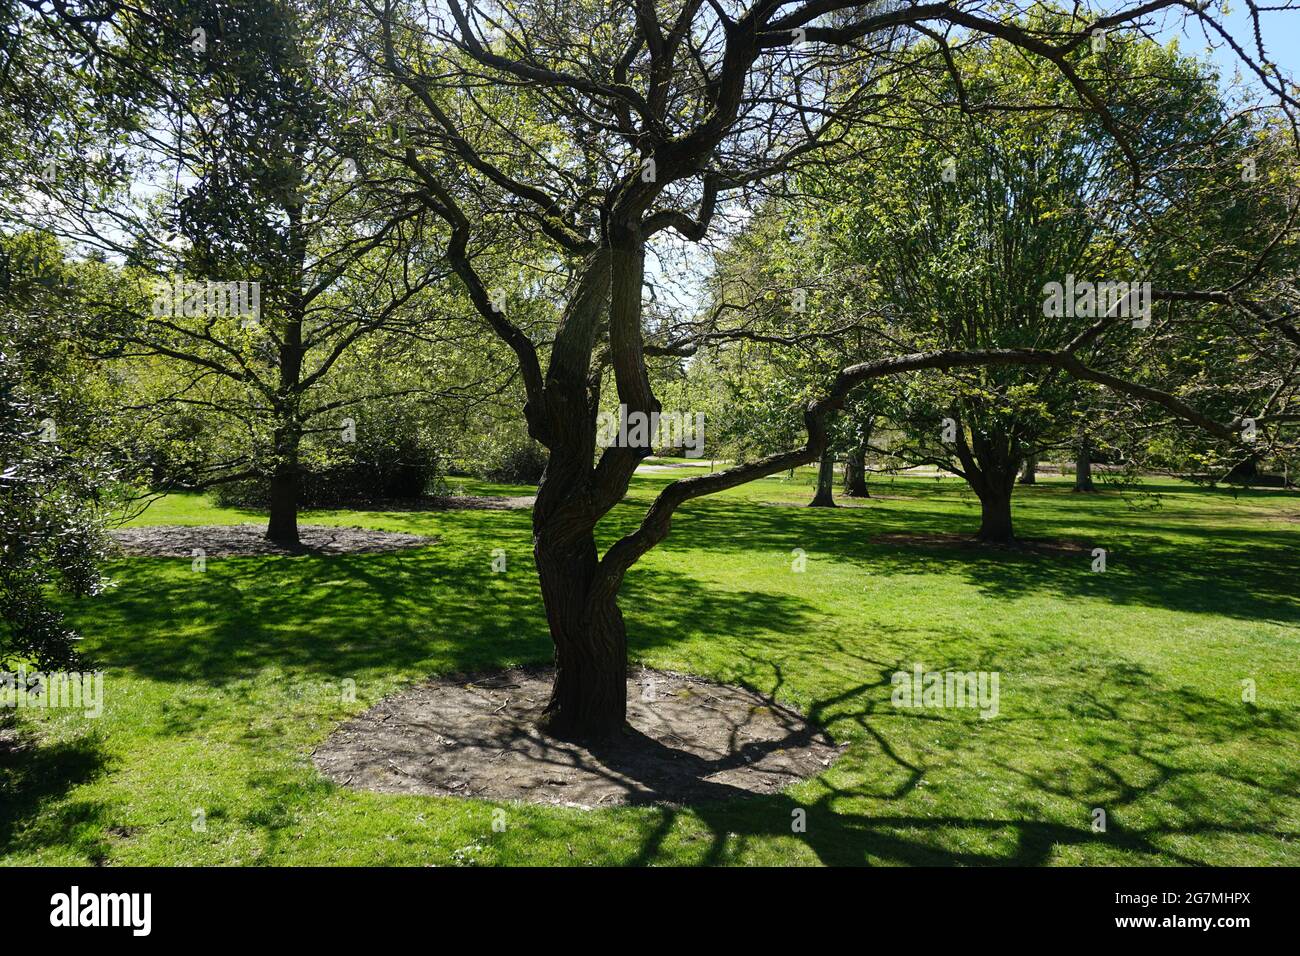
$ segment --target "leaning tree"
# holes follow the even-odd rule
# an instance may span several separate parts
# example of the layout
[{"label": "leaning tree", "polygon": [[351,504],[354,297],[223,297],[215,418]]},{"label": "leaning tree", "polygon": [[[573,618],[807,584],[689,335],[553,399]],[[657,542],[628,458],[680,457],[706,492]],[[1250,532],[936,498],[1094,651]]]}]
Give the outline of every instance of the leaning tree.
[{"label": "leaning tree", "polygon": [[[450,237],[444,252],[485,324],[515,356],[526,395],[523,411],[530,432],[550,453],[533,514],[536,563],[555,653],[556,676],[542,726],[555,736],[598,738],[621,730],[626,712],[626,637],[617,594],[629,568],[668,533],[675,508],[692,499],[816,460],[827,438],[827,418],[865,381],[927,369],[1020,365],[1048,366],[1153,401],[1230,442],[1238,432],[1166,392],[1090,368],[1069,348],[944,350],[903,354],[845,368],[804,413],[804,444],[724,471],[670,482],[635,528],[601,554],[594,538],[597,524],[624,496],[638,463],[652,451],[645,442],[597,449],[597,415],[607,371],[624,413],[648,416],[658,410],[646,359],[672,332],[644,323],[647,252],[670,231],[693,243],[707,238],[723,211],[809,162],[853,124],[870,120],[883,80],[944,56],[929,39],[953,31],[996,38],[1062,72],[1072,95],[1059,109],[1092,111],[1107,134],[1128,143],[1123,117],[1110,110],[1082,64],[1093,32],[1136,26],[1164,10],[1218,29],[1211,13],[1193,4],[1154,0],[1099,16],[1083,9],[1048,29],[1030,27],[1001,3],[847,3],[840,0],[630,0],[419,5],[401,0],[365,0],[370,14],[355,42],[378,36],[372,66],[407,93],[410,112],[398,151],[424,206],[445,221]],[[512,319],[512,306],[527,290],[496,290],[480,268],[481,235],[505,229],[548,245],[557,270],[568,275],[561,316],[545,337],[531,336]],[[1246,57],[1262,84],[1292,104],[1262,50]],[[1143,156],[1126,155],[1138,177]]]}]

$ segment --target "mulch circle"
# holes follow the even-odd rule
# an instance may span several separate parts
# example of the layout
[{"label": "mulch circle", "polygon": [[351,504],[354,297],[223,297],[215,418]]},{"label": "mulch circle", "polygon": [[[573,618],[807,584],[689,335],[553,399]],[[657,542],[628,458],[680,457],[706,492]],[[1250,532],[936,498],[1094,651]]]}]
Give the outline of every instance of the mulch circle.
[{"label": "mulch circle", "polygon": [[439,540],[435,537],[363,528],[299,525],[300,544],[296,547],[285,546],[265,539],[265,524],[237,524],[235,525],[157,526],[122,528],[110,532],[111,538],[124,553],[137,556],[190,558],[197,549],[206,557],[221,557],[275,555],[329,555],[379,553],[431,546]]},{"label": "mulch circle", "polygon": [[638,670],[628,679],[628,732],[612,743],[590,747],[545,737],[535,725],[549,697],[551,670],[516,668],[490,675],[441,677],[390,697],[336,729],[312,754],[316,766],[330,781],[356,789],[387,793],[471,797],[591,808],[644,803],[682,804],[774,793],[825,770],[844,750],[797,712],[754,691],[663,671]]}]

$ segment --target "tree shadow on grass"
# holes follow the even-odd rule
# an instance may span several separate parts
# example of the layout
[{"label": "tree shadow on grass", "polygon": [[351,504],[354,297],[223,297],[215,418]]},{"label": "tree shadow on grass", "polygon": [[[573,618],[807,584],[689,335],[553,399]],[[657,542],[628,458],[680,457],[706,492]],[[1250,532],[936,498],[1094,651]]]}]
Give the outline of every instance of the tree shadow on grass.
[{"label": "tree shadow on grass", "polygon": [[118,585],[107,594],[74,605],[75,619],[96,662],[108,667],[123,667],[156,681],[194,681],[217,687],[250,677],[269,664],[300,675],[340,679],[377,669],[399,670],[420,664],[490,665],[503,658],[534,657],[550,644],[530,573],[522,567],[507,575],[493,575],[486,563],[453,562],[432,549],[392,554],[293,558],[241,558],[209,563],[205,573],[191,573],[188,561],[137,559],[115,567]]},{"label": "tree shadow on grass", "polygon": [[[101,662],[162,681],[192,680],[218,686],[248,678],[271,662],[290,672],[334,680],[400,670],[476,670],[549,660],[551,648],[531,558],[526,516],[471,514],[454,524],[410,529],[447,536],[448,546],[391,554],[304,558],[246,558],[212,561],[201,575],[186,560],[137,559],[118,566],[120,583],[108,594],[73,605],[74,615]],[[976,548],[872,544],[875,533],[902,530],[948,532],[961,529],[960,517],[911,501],[905,510],[848,510],[827,514],[723,498],[683,510],[660,550],[670,559],[705,549],[780,554],[802,546],[816,559],[850,563],[877,577],[955,574],[993,597],[1038,593],[1298,625],[1300,597],[1292,583],[1300,573],[1295,531],[1220,531],[1177,525],[1178,543],[1154,536],[1161,526],[1149,524],[1110,551],[1106,573],[1093,573],[1090,555],[1046,556]],[[687,566],[680,571],[640,565],[631,572],[622,595],[633,650],[665,646],[716,622],[741,645],[748,635],[795,632],[826,619],[811,602],[760,591],[723,591],[698,584]],[[640,519],[640,508],[616,508],[602,528],[602,539],[625,533]],[[510,572],[494,575],[483,536],[512,550]],[[1113,516],[1098,518],[1098,541],[1113,533]]]},{"label": "tree shadow on grass", "polygon": [[1300,623],[1300,593],[1287,582],[1300,575],[1293,546],[1277,546],[1263,536],[1248,555],[1235,548],[1212,545],[1189,546],[1152,537],[1134,538],[1105,549],[1105,572],[1093,571],[1093,554],[1049,556],[986,549],[978,546],[948,547],[877,545],[864,562],[870,573],[887,576],[919,574],[957,574],[991,597],[1016,597],[1036,593],[1201,614],[1209,614],[1294,627]]},{"label": "tree shadow on grass", "polygon": [[[493,574],[487,562],[452,561],[435,549],[394,554],[304,558],[248,558],[209,563],[206,573],[191,573],[189,561],[134,559],[108,594],[73,605],[97,665],[126,668],[153,681],[191,681],[226,690],[272,664],[288,674],[334,681],[402,672],[484,671],[520,663],[548,663],[553,651],[532,563],[516,562],[507,574]],[[685,573],[637,569],[632,590],[646,599],[629,636],[635,651],[673,643],[704,621],[726,621],[729,632],[796,631],[814,618],[814,606],[797,598],[753,591],[726,591],[701,585]],[[202,701],[189,708],[175,707],[168,715],[179,730],[201,719]]]},{"label": "tree shadow on grass", "polygon": [[[911,662],[869,660],[827,640],[821,608],[797,597],[709,587],[684,571],[637,567],[626,588],[632,654],[668,648],[704,627],[726,644],[742,683],[781,698],[781,661],[818,658],[836,671],[828,682],[842,688],[802,708],[837,737],[854,741],[849,756],[861,773],[826,773],[803,794],[725,801],[691,810],[712,834],[705,862],[727,862],[738,839],[780,837],[804,840],[820,861],[831,863],[1032,864],[1050,861],[1055,847],[1096,843],[1159,860],[1204,863],[1169,848],[1178,836],[1261,836],[1281,841],[1297,836],[1254,815],[1219,818],[1212,799],[1195,794],[1199,778],[1273,804],[1300,791],[1300,772],[1258,779],[1184,752],[1185,745],[1239,740],[1263,732],[1295,736],[1296,722],[1277,711],[1252,712],[1181,689],[1161,688],[1142,667],[1126,662],[1087,663],[1095,652],[1081,647],[1067,688],[1036,695],[1038,710],[993,721],[1007,739],[989,744],[948,714],[898,713],[888,704],[888,675]],[[329,678],[481,670],[548,660],[552,651],[530,562],[512,562],[510,574],[493,576],[487,563],[430,549],[391,555],[230,560],[210,563],[206,574],[191,573],[189,561],[133,560],[115,592],[76,607],[100,662],[164,682],[192,681],[228,692],[256,693],[233,685],[270,665],[292,674]],[[679,515],[664,549],[681,554],[696,548],[781,553],[802,544],[819,557],[862,565],[880,575],[955,573],[992,594],[1034,591],[1294,623],[1296,613],[1294,532],[1232,530],[1226,533],[1168,523],[1182,539],[1202,542],[1195,550],[1152,536],[1150,523],[1128,541],[1104,576],[1060,559],[950,549],[888,548],[869,543],[876,530],[959,530],[959,516],[937,511],[844,511],[831,516],[722,500]],[[941,769],[916,742],[946,733],[947,753],[971,745],[981,768],[1016,783],[1008,787],[1078,809],[1052,815],[1025,804],[981,814],[927,814],[906,800]],[[75,752],[48,764],[31,766],[30,782],[2,798],[0,837],[10,838],[35,820],[46,846],[67,843],[52,827],[89,832],[102,810],[86,803],[60,804],[59,820],[46,822],[39,809],[82,782]],[[1063,778],[1025,755],[1065,756],[1056,736],[1088,728],[1098,741],[1091,768]],[[638,859],[651,863],[682,811],[665,808]],[[202,706],[168,712],[170,733],[188,734],[203,722]],[[1170,810],[1170,820],[1128,825],[1127,810],[1153,802]],[[1023,648],[984,639],[979,653],[1010,662]],[[1112,822],[1106,834],[1091,833],[1087,813],[1106,806]],[[807,834],[791,834],[791,815],[800,808],[807,813]],[[632,526],[632,511],[622,508],[612,530]],[[973,848],[961,849],[951,833],[973,833]],[[102,858],[105,848],[86,844],[87,857]],[[842,676],[855,667],[863,679]]]},{"label": "tree shadow on grass", "polygon": [[95,861],[106,860],[110,851],[105,836],[106,807],[101,803],[88,800],[66,801],[67,794],[78,786],[91,782],[105,772],[106,759],[96,739],[88,734],[71,741],[39,743],[34,736],[15,727],[6,728],[0,722],[0,852],[19,852],[64,845],[81,857]]},{"label": "tree shadow on grass", "polygon": [[[812,704],[808,718],[856,741],[843,761],[862,765],[861,772],[838,766],[801,789],[814,791],[808,798],[792,793],[658,809],[655,824],[631,863],[654,864],[678,825],[705,824],[710,844],[699,862],[710,865],[730,862],[750,839],[790,838],[804,843],[823,865],[861,865],[871,862],[929,866],[1044,865],[1063,847],[1099,847],[1156,861],[1201,866],[1215,861],[1177,849],[1173,844],[1181,837],[1298,839],[1300,831],[1267,820],[1290,818],[1284,808],[1300,789],[1300,766],[1263,776],[1258,770],[1196,760],[1196,748],[1271,730],[1294,734],[1300,725],[1291,711],[1262,712],[1179,688],[1160,688],[1143,668],[1125,663],[1120,679],[1108,683],[1082,684],[1044,705],[1049,711],[1009,719],[1004,741],[967,735],[969,745],[983,748],[974,761],[987,786],[1012,787],[1052,801],[1056,818],[1028,803],[979,817],[915,811],[906,801],[932,775],[948,768],[927,766],[924,756],[914,756],[916,730],[900,722],[933,721],[924,733],[927,738],[955,720],[952,711],[898,711],[889,704],[890,676],[899,665],[860,659],[871,678]],[[1098,736],[1103,757],[1069,773],[1040,770],[1026,754],[1048,747],[1058,735],[1087,732]],[[1251,815],[1223,807],[1204,792],[1208,785],[1247,796]],[[1093,830],[1094,808],[1107,812],[1105,832]],[[872,781],[890,777],[891,786],[876,789]],[[1132,734],[1133,720],[1141,720],[1145,732]],[[862,784],[844,786],[842,778],[862,779]],[[1196,727],[1197,740],[1186,739],[1189,727]],[[778,668],[773,669],[777,689],[783,682]],[[1157,821],[1145,822],[1158,803]],[[802,817],[802,831],[792,825]]]},{"label": "tree shadow on grass", "polygon": [[[1130,529],[1119,525],[1113,509],[1100,509],[1090,518],[1072,512],[1068,523],[1038,519],[1018,521],[1019,532],[1026,537],[1067,537],[1087,542],[1088,550],[1078,554],[1047,555],[981,546],[974,542],[956,545],[897,544],[872,541],[880,533],[960,534],[972,531],[962,516],[912,503],[902,510],[761,508],[748,502],[720,499],[677,515],[673,532],[658,548],[668,554],[692,552],[704,544],[710,551],[787,554],[800,547],[813,558],[854,564],[876,577],[925,574],[958,575],[988,595],[1012,597],[1034,593],[1272,622],[1293,626],[1300,623],[1300,590],[1292,584],[1300,575],[1300,528],[1217,528],[1173,519],[1157,521],[1145,516]],[[1094,572],[1092,546],[1107,550],[1105,573]],[[628,514],[609,528],[611,533],[633,525]]]}]

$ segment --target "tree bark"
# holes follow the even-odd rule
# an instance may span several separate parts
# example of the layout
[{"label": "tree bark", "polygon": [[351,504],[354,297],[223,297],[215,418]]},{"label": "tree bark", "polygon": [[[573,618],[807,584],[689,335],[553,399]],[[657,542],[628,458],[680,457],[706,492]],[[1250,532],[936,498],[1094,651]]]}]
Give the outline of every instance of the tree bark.
[{"label": "tree bark", "polygon": [[299,473],[298,451],[299,439],[293,429],[281,429],[276,436],[277,462],[270,481],[269,518],[265,537],[278,544],[295,546],[300,543],[298,525]]},{"label": "tree bark", "polygon": [[1259,477],[1260,471],[1257,457],[1252,456],[1234,466],[1225,477],[1230,481],[1240,481],[1248,483]]},{"label": "tree bark", "polygon": [[816,494],[808,506],[812,507],[836,507],[833,497],[835,453],[828,446],[821,455],[818,472]]},{"label": "tree bark", "polygon": [[[961,463],[963,476],[981,502],[981,526],[976,536],[978,540],[994,543],[1009,543],[1015,539],[1011,510],[1011,502],[1021,459],[1021,453],[1016,443],[1005,431],[998,429],[972,429],[968,443],[965,428],[959,428],[956,435],[955,452]],[[959,421],[966,417],[962,412]]]},{"label": "tree bark", "polygon": [[1086,440],[1079,443],[1076,456],[1076,471],[1074,492],[1095,492],[1096,490],[1092,479],[1090,449]]},{"label": "tree bark", "polygon": [[1011,507],[1012,492],[1010,487],[992,483],[978,493],[981,504],[981,525],[977,535],[978,540],[993,543],[1008,543],[1014,540],[1014,532]]},{"label": "tree bark", "polygon": [[594,595],[593,588],[598,562],[594,536],[589,532],[568,545],[551,545],[546,535],[538,535],[535,545],[536,562],[554,650],[555,675],[550,696],[539,725],[546,734],[560,739],[589,741],[613,738],[626,726],[626,628],[615,598]]},{"label": "tree bark", "polygon": [[862,498],[870,497],[866,476],[866,455],[874,427],[874,417],[868,416],[863,423],[864,427],[859,435],[860,441],[851,449],[846,463],[844,488],[846,496]]},{"label": "tree bark", "polygon": [[279,380],[276,396],[277,425],[274,436],[275,463],[270,484],[270,509],[266,537],[277,544],[296,546],[300,543],[298,525],[298,505],[300,485],[300,466],[301,422],[298,416],[304,354],[302,340],[303,318],[306,306],[302,293],[303,277],[307,255],[307,230],[304,226],[302,200],[296,193],[291,193],[284,206],[289,222],[289,254],[294,267],[294,283],[285,300],[285,321],[278,352]]},{"label": "tree bark", "polygon": [[[600,517],[623,498],[638,461],[650,453],[650,447],[610,447],[603,450],[595,469],[599,378],[588,378],[593,340],[607,306],[611,315],[639,307],[630,289],[640,289],[639,260],[606,252],[595,255],[585,267],[576,293],[566,305],[543,386],[526,409],[531,435],[548,447],[549,454],[533,510],[534,554],[554,652],[555,674],[550,697],[538,725],[548,736],[575,741],[600,741],[616,737],[626,728],[626,631],[616,598],[622,575],[602,568],[593,532]],[[632,412],[655,408],[646,383],[627,375],[627,366],[639,364],[634,355],[632,363],[624,359],[618,397]],[[625,330],[618,335],[620,350],[637,351],[639,343],[622,341]]]},{"label": "tree bark", "polygon": [[846,461],[844,485],[844,494],[848,497],[863,498],[870,497],[866,479],[865,459],[866,455],[866,449],[864,445],[859,445],[850,450]]},{"label": "tree bark", "polygon": [[1031,455],[1025,459],[1022,471],[1018,480],[1021,485],[1031,485],[1036,484],[1036,473],[1038,462],[1037,456]]}]

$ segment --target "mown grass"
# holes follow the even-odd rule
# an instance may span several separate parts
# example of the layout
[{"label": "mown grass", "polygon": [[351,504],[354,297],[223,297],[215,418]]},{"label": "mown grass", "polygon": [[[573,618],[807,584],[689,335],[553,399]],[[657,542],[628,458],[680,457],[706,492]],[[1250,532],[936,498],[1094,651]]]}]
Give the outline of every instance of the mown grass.
[{"label": "mown grass", "polygon": [[[18,722],[28,745],[0,757],[0,861],[9,864],[1300,864],[1300,594],[1300,496],[1271,492],[1227,493],[1160,481],[1145,485],[1159,499],[1074,495],[1057,479],[1018,493],[1016,516],[1021,535],[1076,539],[1108,550],[1106,573],[1093,573],[1091,557],[872,543],[882,531],[972,531],[978,509],[957,481],[916,478],[874,483],[875,494],[905,498],[832,511],[768,505],[808,499],[812,473],[760,482],[683,507],[668,539],[630,573],[622,597],[635,661],[752,686],[801,707],[851,746],[828,772],[778,796],[686,808],[568,809],[509,804],[506,830],[492,830],[492,802],[355,793],[320,779],[308,755],[338,721],[425,675],[547,661],[550,650],[531,560],[528,512],[320,512],[304,520],[436,534],[436,547],[382,556],[210,559],[201,574],[187,560],[119,559],[108,568],[117,585],[104,597],[68,604],[89,656],[108,674],[103,717],[25,711]],[[890,705],[890,675],[920,662],[927,668],[1000,672],[1000,714],[983,721],[974,710],[902,710]],[[136,522],[210,524],[259,519],[188,495],[161,500]],[[672,472],[638,475],[628,502],[601,524],[604,542],[629,529]],[[508,573],[491,573],[494,548],[507,551]],[[792,833],[792,811],[807,810],[807,833]],[[523,491],[464,482],[466,493]],[[1107,811],[1106,832],[1092,831],[1093,808]],[[343,703],[343,681],[355,681],[356,703]],[[793,572],[795,548],[807,553],[806,572]],[[1254,704],[1241,699],[1245,679],[1258,687]]]}]

